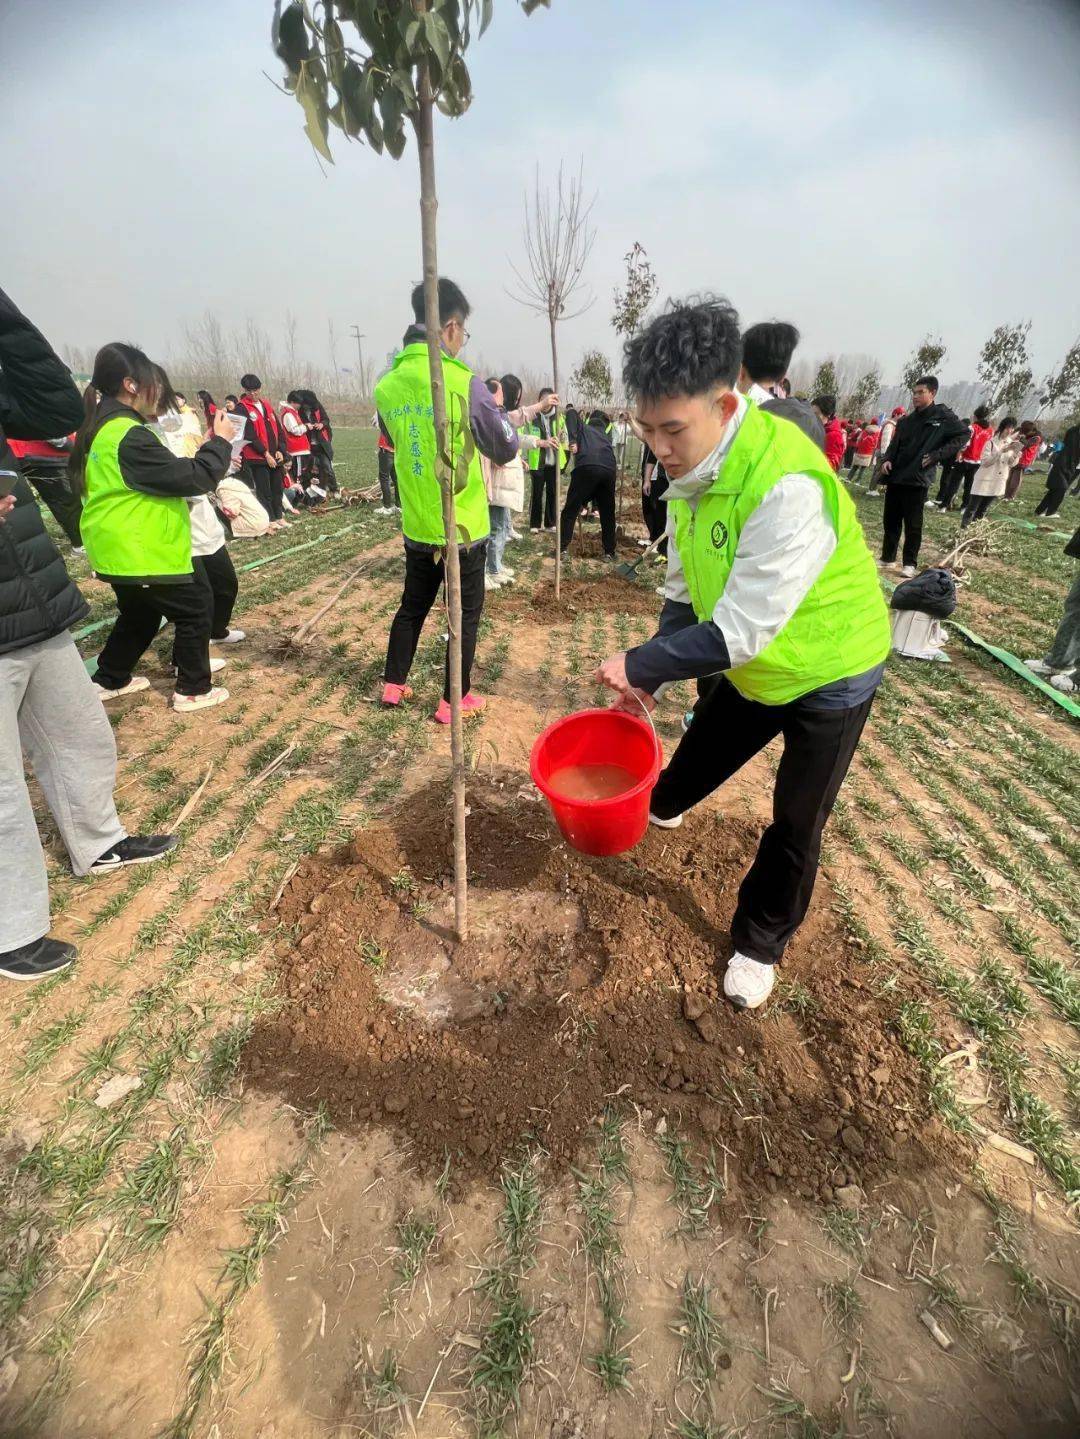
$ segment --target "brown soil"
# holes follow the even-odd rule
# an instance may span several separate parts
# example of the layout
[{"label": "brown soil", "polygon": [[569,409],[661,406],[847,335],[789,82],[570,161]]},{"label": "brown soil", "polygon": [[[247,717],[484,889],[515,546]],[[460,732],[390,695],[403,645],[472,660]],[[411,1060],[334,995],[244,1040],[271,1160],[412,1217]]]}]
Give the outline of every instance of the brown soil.
[{"label": "brown soil", "polygon": [[[501,590],[495,609],[501,614],[526,615],[538,623],[569,618],[580,612],[601,610],[612,615],[620,613],[658,616],[662,602],[655,592],[655,584],[646,584],[643,579],[628,579],[612,574],[606,574],[593,578],[562,578],[560,601],[555,601],[553,580],[543,580],[532,590]],[[654,572],[646,564],[638,573],[650,577]]]},{"label": "brown soil", "polygon": [[801,1019],[777,1005],[765,1018],[731,1011],[719,994],[717,960],[731,951],[725,923],[758,837],[756,829],[729,816],[692,815],[678,832],[652,833],[628,856],[593,860],[562,844],[542,804],[509,772],[470,786],[472,936],[456,951],[449,943],[449,809],[443,784],[420,789],[403,806],[393,827],[375,824],[337,854],[305,861],[283,898],[279,917],[299,938],[279,955],[286,1009],[255,1036],[246,1054],[250,1078],[306,1108],[325,1100],[337,1124],[356,1126],[377,1119],[402,1131],[422,1169],[439,1169],[449,1151],[467,1172],[492,1171],[527,1135],[544,1146],[556,1168],[573,1161],[588,1123],[614,1098],[670,1114],[673,1122],[725,1147],[746,1186],[830,1199],[837,1187],[917,1170],[942,1158],[955,1143],[931,1120],[918,1068],[888,1030],[885,1010],[862,979],[860,961],[831,915],[826,884],[785,958],[784,977],[806,987],[813,1003]]}]

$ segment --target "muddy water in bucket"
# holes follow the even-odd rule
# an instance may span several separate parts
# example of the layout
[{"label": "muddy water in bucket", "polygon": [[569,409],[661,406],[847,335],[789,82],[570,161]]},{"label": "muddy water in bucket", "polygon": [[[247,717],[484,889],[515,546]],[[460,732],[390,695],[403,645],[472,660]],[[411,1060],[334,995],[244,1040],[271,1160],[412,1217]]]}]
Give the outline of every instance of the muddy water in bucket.
[{"label": "muddy water in bucket", "polygon": [[547,780],[551,790],[563,799],[587,803],[611,799],[628,791],[639,783],[639,777],[623,766],[615,764],[597,763],[566,765],[553,771]]}]

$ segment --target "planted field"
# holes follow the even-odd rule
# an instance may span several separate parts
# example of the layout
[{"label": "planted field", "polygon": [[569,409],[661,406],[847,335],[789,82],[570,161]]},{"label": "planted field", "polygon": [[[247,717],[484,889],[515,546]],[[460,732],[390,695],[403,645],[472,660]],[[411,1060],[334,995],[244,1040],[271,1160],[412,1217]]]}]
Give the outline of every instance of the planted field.
[{"label": "planted field", "polygon": [[[1080,1329],[1080,902],[1076,730],[1060,708],[954,640],[952,666],[893,661],[827,836],[822,880],[769,1008],[755,1017],[723,1008],[715,977],[733,897],[768,815],[775,754],[767,751],[675,832],[653,831],[627,856],[592,861],[565,848],[528,780],[528,748],[545,722],[596,699],[595,661],[651,633],[658,571],[621,581],[586,553],[570,561],[562,607],[548,593],[547,535],[515,545],[516,587],[488,595],[475,683],[490,705],[470,730],[473,938],[457,953],[448,948],[447,734],[429,721],[442,683],[441,627],[433,614],[414,669],[415,701],[394,711],[374,703],[401,573],[393,523],[355,506],[309,519],[271,541],[232,549],[237,564],[278,557],[242,575],[240,620],[251,639],[228,655],[229,705],[181,720],[168,711],[164,650],[148,669],[154,688],[115,707],[119,807],[129,827],[180,825],[182,843],[164,865],[76,882],[44,817],[58,933],[80,944],[79,965],[50,983],[0,991],[4,1201],[0,1242],[2,1432],[53,1439],[310,1439],[361,1435],[712,1438],[735,1435],[1073,1436]],[[1046,648],[1070,571],[1057,539],[1018,528],[1007,554],[971,562],[980,634],[1028,654]],[[326,602],[364,554],[372,561],[302,649],[281,642]],[[373,435],[341,433],[348,484],[373,478]],[[657,717],[669,752],[689,695],[673,694]],[[1025,517],[1040,486],[1030,480],[1016,509]],[[87,581],[100,617],[109,593]],[[874,501],[859,501],[874,542]],[[931,516],[934,541],[955,522]]]}]

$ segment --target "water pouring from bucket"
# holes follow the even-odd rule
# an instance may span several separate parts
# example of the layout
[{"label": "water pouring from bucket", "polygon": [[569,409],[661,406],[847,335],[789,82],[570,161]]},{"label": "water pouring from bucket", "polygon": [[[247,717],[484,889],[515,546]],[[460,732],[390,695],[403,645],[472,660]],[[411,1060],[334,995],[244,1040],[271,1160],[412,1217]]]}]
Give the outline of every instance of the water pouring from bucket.
[{"label": "water pouring from bucket", "polygon": [[628,851],[642,839],[648,826],[649,802],[661,768],[662,751],[652,723],[615,709],[586,709],[554,722],[541,733],[533,747],[530,760],[531,777],[549,804],[560,831],[571,846],[584,853],[598,856],[613,855]]}]

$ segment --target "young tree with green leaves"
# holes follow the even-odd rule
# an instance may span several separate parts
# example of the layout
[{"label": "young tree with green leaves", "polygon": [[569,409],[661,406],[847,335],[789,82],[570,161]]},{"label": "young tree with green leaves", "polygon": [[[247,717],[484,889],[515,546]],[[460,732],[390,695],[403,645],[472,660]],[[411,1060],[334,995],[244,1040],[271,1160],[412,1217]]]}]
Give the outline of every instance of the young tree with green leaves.
[{"label": "young tree with green leaves", "polygon": [[590,350],[584,354],[577,368],[570,376],[571,393],[584,405],[590,408],[611,404],[613,396],[613,380],[609,360],[598,350]]},{"label": "young tree with green leaves", "polygon": [[[614,308],[612,316],[612,325],[617,335],[624,341],[630,339],[641,327],[658,292],[659,283],[643,246],[636,240],[631,250],[624,256],[625,276],[622,288],[616,288],[613,294]],[[619,474],[619,518],[621,523],[628,437],[624,424],[618,464]]]},{"label": "young tree with green leaves", "polygon": [[838,398],[838,378],[834,360],[830,358],[820,363],[815,374],[811,390],[812,396],[831,395]]},{"label": "young tree with green leaves", "polygon": [[1002,324],[996,327],[982,348],[977,368],[977,377],[985,392],[985,402],[992,412],[1003,411],[1011,414],[1018,409],[1030,390],[1033,376],[1029,362],[1027,340],[1032,322],[1028,321],[1015,324]]},{"label": "young tree with green leaves", "polygon": [[[318,153],[333,164],[328,131],[332,124],[347,137],[399,159],[405,148],[408,123],[416,140],[420,174],[421,248],[433,423],[446,546],[445,564],[448,611],[454,836],[455,922],[459,940],[468,932],[467,863],[465,825],[465,772],[461,701],[461,588],[454,495],[464,489],[472,456],[468,424],[454,429],[461,437],[456,446],[449,444],[438,293],[434,109],[449,117],[460,117],[470,105],[473,88],[464,56],[474,36],[482,35],[492,19],[494,0],[306,0],[283,7],[276,0],[272,32],[274,49],[286,68],[285,85],[303,108],[307,136]],[[526,15],[550,0],[519,0]]]},{"label": "young tree with green leaves", "polygon": [[[576,177],[565,177],[561,164],[553,190],[543,188],[537,167],[532,201],[526,196],[523,233],[524,269],[511,265],[519,287],[511,296],[548,320],[552,360],[552,382],[556,395],[561,396],[557,333],[559,322],[578,316],[590,307],[594,299],[583,287],[583,274],[596,234],[588,221],[595,199],[585,201],[581,164]],[[555,450],[555,599],[561,596],[561,451]]]},{"label": "young tree with green leaves", "polygon": [[906,390],[910,392],[914,387],[918,379],[924,376],[937,374],[947,354],[947,348],[940,337],[935,338],[928,334],[914,349],[902,372],[902,382]]},{"label": "young tree with green leaves", "polygon": [[845,402],[845,411],[852,418],[867,417],[877,401],[881,391],[881,377],[880,368],[875,364],[874,368],[864,373],[856,383]]},{"label": "young tree with green leaves", "polygon": [[1074,409],[1080,401],[1080,338],[1078,338],[1066,353],[1059,368],[1047,375],[1043,382],[1040,402],[1039,415],[1046,409],[1053,410],[1060,406],[1071,405]]}]

